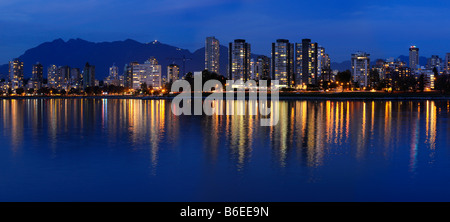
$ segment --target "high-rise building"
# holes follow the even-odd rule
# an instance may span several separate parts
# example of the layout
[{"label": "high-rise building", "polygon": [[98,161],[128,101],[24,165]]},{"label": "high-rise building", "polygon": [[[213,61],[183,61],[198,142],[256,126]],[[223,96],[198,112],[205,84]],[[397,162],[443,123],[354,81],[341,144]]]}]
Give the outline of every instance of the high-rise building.
[{"label": "high-rise building", "polygon": [[324,80],[329,81],[334,80],[334,76],[332,72],[331,65],[331,60],[329,56],[329,54],[325,53],[325,57],[324,55],[323,60],[322,65],[323,63],[322,70],[322,75]]},{"label": "high-rise building", "polygon": [[271,78],[270,73],[270,58],[266,56],[258,56],[256,60],[255,65],[254,71],[255,73],[255,79],[260,80],[266,80]]},{"label": "high-rise building", "polygon": [[415,70],[419,64],[419,48],[415,46],[411,46],[409,49],[409,67],[412,69],[410,70]]},{"label": "high-rise building", "polygon": [[436,69],[437,73],[438,74],[442,74],[444,70],[443,63],[442,59],[437,55],[432,55],[431,57],[427,59],[427,63],[426,68],[429,69],[433,70]]},{"label": "high-rise building", "polygon": [[352,72],[353,82],[354,82],[358,83],[360,87],[364,87],[368,86],[369,75],[370,67],[370,54],[368,54],[364,52],[358,52],[354,54],[352,54],[351,60]]},{"label": "high-rise building", "polygon": [[229,53],[228,76],[230,80],[239,80],[246,81],[249,79],[250,69],[250,63],[251,49],[250,44],[246,42],[242,39],[237,39],[233,42],[229,43]]},{"label": "high-rise building", "polygon": [[437,55],[432,55],[431,57],[427,59],[427,63],[426,68],[431,69],[432,69],[437,66],[441,66],[442,62],[442,59]]},{"label": "high-rise building", "polygon": [[317,84],[318,62],[318,43],[312,43],[310,39],[302,39],[302,43],[296,43],[296,66],[295,85],[302,88],[309,84]]},{"label": "high-rise building", "polygon": [[38,62],[32,66],[32,87],[37,90],[41,88],[43,83],[43,65]]},{"label": "high-rise building", "polygon": [[151,86],[154,88],[161,88],[162,86],[162,72],[161,65],[159,65],[157,60],[155,58],[151,57],[149,60],[145,61],[144,65],[149,66],[149,72],[145,74],[147,75],[141,76],[141,77],[143,80],[147,85],[147,86]]},{"label": "high-rise building", "polygon": [[124,72],[126,77],[127,87],[134,89],[140,89],[141,85],[145,83],[148,86],[146,87],[161,88],[162,86],[161,65],[159,65],[157,60],[153,57],[148,60],[143,63],[145,64],[140,64],[137,62],[132,62],[126,65]]},{"label": "high-rise building", "polygon": [[14,60],[9,62],[9,76],[10,88],[15,90],[15,89],[23,87],[23,75],[24,77],[23,70],[23,62],[18,59],[14,59]]},{"label": "high-rise building", "polygon": [[124,70],[124,75],[125,83],[126,87],[134,89],[140,87],[140,80],[139,75],[133,70],[140,64],[137,62],[130,62],[130,63],[125,65]]},{"label": "high-rise building", "polygon": [[83,71],[83,88],[85,89],[88,87],[94,87],[95,85],[95,66],[91,65],[88,63],[86,63],[84,68]]},{"label": "high-rise building", "polygon": [[56,89],[63,89],[67,90],[69,87],[70,75],[71,77],[70,72],[71,70],[69,66],[59,66],[57,69],[55,81],[56,81]]},{"label": "high-rise building", "polygon": [[446,53],[445,62],[445,73],[448,75],[450,75],[450,53]]},{"label": "high-rise building", "polygon": [[167,81],[169,82],[173,82],[177,80],[179,80],[179,70],[180,70],[178,65],[174,64],[170,64],[167,68]]},{"label": "high-rise building", "polygon": [[109,68],[109,74],[104,80],[104,84],[109,85],[119,86],[119,80],[118,67],[114,65]]},{"label": "high-rise building", "polygon": [[271,56],[272,60],[271,69],[272,69],[271,73],[272,77],[271,79],[279,81],[279,87],[292,87],[294,84],[294,70],[293,66],[294,52],[294,45],[290,43],[285,39],[279,39],[274,43],[272,43],[272,49]]},{"label": "high-rise building", "polygon": [[333,78],[331,71],[331,63],[329,55],[326,53],[325,52],[325,48],[320,46],[318,46],[317,65],[317,79],[320,81],[331,81]]},{"label": "high-rise building", "polygon": [[118,79],[118,74],[119,76],[118,71],[118,67],[114,65],[110,67],[109,70],[109,75],[111,78],[112,79]]},{"label": "high-rise building", "polygon": [[215,72],[215,73],[219,74],[220,62],[219,64],[220,54],[220,45],[219,40],[214,37],[207,37],[205,43],[205,69],[211,72]]},{"label": "high-rise building", "polygon": [[319,81],[322,79],[321,73],[322,71],[322,66],[323,66],[322,62],[324,62],[323,59],[325,56],[325,50],[322,46],[318,45],[317,54],[317,77]]},{"label": "high-rise building", "polygon": [[250,70],[249,79],[251,80],[255,80],[256,78],[256,62],[254,58],[251,58],[250,61]]},{"label": "high-rise building", "polygon": [[58,69],[56,65],[50,65],[47,69],[47,86],[50,88],[56,88],[57,68]]},{"label": "high-rise building", "polygon": [[82,87],[82,80],[83,78],[82,73],[81,73],[79,68],[71,68],[70,73],[70,86],[77,89]]},{"label": "high-rise building", "polygon": [[271,71],[270,67],[271,60],[269,57],[265,56],[259,56],[255,59],[251,58],[250,62],[251,70],[251,75],[250,79],[255,80],[264,80],[271,79]]}]

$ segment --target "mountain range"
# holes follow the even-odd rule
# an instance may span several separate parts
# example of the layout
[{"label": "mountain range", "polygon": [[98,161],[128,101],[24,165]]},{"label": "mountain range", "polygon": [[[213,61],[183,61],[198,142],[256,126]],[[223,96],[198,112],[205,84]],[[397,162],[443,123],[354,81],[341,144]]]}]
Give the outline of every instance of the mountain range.
[{"label": "mountain range", "polygon": [[[205,47],[201,48],[193,52],[156,41],[148,43],[143,43],[130,39],[122,41],[104,42],[100,42],[96,43],[77,38],[66,41],[59,39],[49,42],[43,43],[33,48],[26,50],[24,54],[17,58],[24,62],[24,74],[25,78],[31,77],[31,73],[32,65],[39,62],[44,66],[44,77],[46,77],[46,67],[53,64],[59,66],[68,66],[82,69],[87,62],[96,66],[96,78],[100,80],[109,75],[109,69],[113,64],[119,67],[119,74],[123,74],[123,67],[128,63],[136,61],[142,63],[151,57],[155,57],[162,66],[162,72],[164,76],[168,65],[174,63],[179,65],[183,72],[183,58],[185,58],[185,71],[188,72],[200,71],[204,69],[204,57]],[[220,45],[220,74],[226,76],[228,60],[228,47]],[[335,70],[343,71],[351,68],[351,61],[331,62],[331,68]],[[6,78],[8,73],[8,64],[0,65],[0,78]],[[426,57],[420,57],[419,62],[422,66],[426,64]],[[408,56],[398,56],[399,59],[408,63]],[[258,54],[252,54],[251,57],[256,58]],[[372,59],[371,64],[375,63],[376,59]]]},{"label": "mountain range", "polygon": [[[101,80],[109,75],[109,69],[113,64],[119,67],[119,74],[123,74],[124,65],[135,61],[141,63],[154,56],[162,67],[162,75],[166,74],[167,66],[174,63],[180,66],[181,71],[183,71],[183,59],[186,72],[202,71],[204,69],[205,47],[201,48],[193,52],[156,41],[148,43],[143,43],[128,39],[123,41],[105,42],[94,43],[79,38],[66,41],[59,39],[49,42],[42,43],[36,47],[26,50],[24,54],[18,57],[24,64],[24,74],[25,78],[31,77],[32,65],[40,62],[44,67],[44,78],[46,75],[46,67],[52,65],[63,66],[67,65],[71,67],[83,69],[84,65],[88,62],[96,67],[96,79]],[[224,46],[220,46],[220,74],[226,74],[228,55],[227,57],[228,48]],[[0,65],[0,74],[2,78],[7,77],[8,71],[8,64]],[[253,58],[259,55],[252,54]]]}]

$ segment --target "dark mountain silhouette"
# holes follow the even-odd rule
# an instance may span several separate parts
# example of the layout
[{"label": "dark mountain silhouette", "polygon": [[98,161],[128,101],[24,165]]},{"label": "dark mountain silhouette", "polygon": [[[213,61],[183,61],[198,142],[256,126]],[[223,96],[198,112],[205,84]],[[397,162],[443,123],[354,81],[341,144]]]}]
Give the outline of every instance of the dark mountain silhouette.
[{"label": "dark mountain silhouette", "polygon": [[331,69],[333,70],[337,70],[341,71],[350,70],[351,68],[351,62],[349,59],[348,61],[344,61],[339,63],[337,62],[331,62]]},{"label": "dark mountain silhouette", "polygon": [[[71,39],[67,41],[61,39],[57,39],[51,42],[46,42],[34,48],[28,50],[18,58],[24,62],[24,74],[25,78],[31,77],[32,65],[40,62],[44,67],[44,77],[46,77],[46,68],[50,65],[54,64],[58,66],[63,66],[67,65],[71,67],[83,69],[86,62],[96,66],[96,79],[101,80],[109,75],[109,67],[114,64],[119,67],[119,74],[123,74],[123,69],[126,64],[135,61],[142,63],[151,57],[155,57],[162,66],[162,74],[166,75],[168,65],[173,63],[178,64],[183,72],[183,63],[181,58],[187,58],[185,72],[203,71],[205,65],[204,58],[204,47],[193,52],[183,49],[158,42],[142,43],[129,39],[123,41],[105,42],[95,43],[80,39]],[[220,46],[220,74],[226,75],[228,60],[228,48],[224,46]],[[7,77],[8,71],[8,64],[0,65],[0,73],[2,78]],[[252,55],[253,58],[259,55]]]}]

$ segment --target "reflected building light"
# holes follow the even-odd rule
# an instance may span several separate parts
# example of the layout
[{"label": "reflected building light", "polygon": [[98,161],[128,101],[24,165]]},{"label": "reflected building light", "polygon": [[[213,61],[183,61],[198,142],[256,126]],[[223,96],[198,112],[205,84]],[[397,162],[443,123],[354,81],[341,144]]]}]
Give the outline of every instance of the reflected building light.
[{"label": "reflected building light", "polygon": [[[346,116],[344,113],[344,102],[336,102],[335,110],[334,111],[336,114],[334,121],[335,121],[335,139],[334,143],[341,145],[342,145],[344,136],[345,136],[349,135],[345,132],[345,135],[344,132],[344,119],[348,119],[348,113]],[[347,112],[349,110],[348,106],[347,108]]]},{"label": "reflected building light", "polygon": [[365,150],[364,149],[366,146],[366,137],[365,139],[366,133],[366,117],[367,113],[366,108],[366,102],[362,102],[362,110],[361,125],[360,136],[358,136],[357,149],[357,159],[362,158]]},{"label": "reflected building light", "polygon": [[103,128],[107,128],[108,118],[108,101],[109,100],[105,99],[100,100],[102,101],[102,126]]},{"label": "reflected building light", "polygon": [[346,101],[346,115],[345,120],[346,118],[345,135],[345,143],[347,143],[349,138],[349,129],[350,125],[349,127],[350,121],[350,102],[348,101]]},{"label": "reflected building light", "polygon": [[385,120],[384,137],[385,141],[384,139],[385,144],[384,147],[388,149],[389,145],[391,134],[391,116],[392,110],[391,101],[386,101],[385,104]]},{"label": "reflected building light", "polygon": [[326,128],[326,142],[329,143],[330,143],[331,136],[332,131],[332,127],[334,124],[332,120],[331,119],[332,114],[333,110],[331,108],[331,103],[328,99],[326,102],[325,120]]},{"label": "reflected building light", "polygon": [[428,125],[429,124],[429,127],[427,127],[427,144],[428,143],[431,150],[433,150],[435,149],[436,141],[436,126],[437,108],[435,102],[436,101],[427,101],[427,105],[428,109],[427,108],[427,113],[429,113],[427,118],[428,119],[426,120],[430,122],[426,124]]},{"label": "reflected building light", "polygon": [[146,120],[140,120],[145,122],[149,121],[150,123],[149,127],[144,127],[144,129],[149,129],[150,131],[149,143],[150,143],[151,162],[152,168],[152,173],[155,174],[158,163],[159,146],[160,140],[160,131],[163,126],[161,128],[160,117],[160,110],[159,101],[153,100],[149,100],[151,101],[145,101],[145,103],[143,107],[148,108],[146,107],[150,106],[148,110],[149,111],[144,112],[147,117],[149,113],[150,119],[150,120],[144,119]]},{"label": "reflected building light", "polygon": [[11,110],[10,114],[11,122],[11,149],[14,153],[18,151],[19,146],[22,144],[23,138],[23,116],[24,118],[23,109],[23,100],[18,100],[12,99],[10,103],[11,105]]},{"label": "reflected building light", "polygon": [[416,165],[417,159],[418,150],[419,138],[419,132],[420,126],[419,128],[420,118],[420,106],[419,104],[418,109],[416,120],[413,124],[412,129],[413,134],[411,139],[412,139],[411,145],[410,158],[410,172],[415,172]]},{"label": "reflected building light", "polygon": [[285,167],[286,166],[286,162],[288,149],[288,123],[289,119],[287,118],[288,112],[288,106],[287,102],[277,102],[273,104],[272,105],[272,109],[271,114],[274,108],[275,110],[275,106],[279,107],[279,121],[274,130],[274,134],[272,138],[271,138],[273,146],[272,150],[273,148],[278,157],[278,163],[279,161],[281,167]]},{"label": "reflected building light", "polygon": [[373,139],[374,134],[375,118],[375,101],[372,101],[371,104],[371,125],[370,134]]}]

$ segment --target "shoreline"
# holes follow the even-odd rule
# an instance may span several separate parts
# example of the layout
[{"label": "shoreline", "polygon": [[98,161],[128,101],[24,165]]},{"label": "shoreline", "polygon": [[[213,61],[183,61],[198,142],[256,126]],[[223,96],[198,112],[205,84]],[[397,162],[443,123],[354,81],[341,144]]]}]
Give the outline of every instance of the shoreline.
[{"label": "shoreline", "polygon": [[[434,92],[396,93],[365,92],[346,92],[332,93],[310,92],[305,93],[279,93],[279,101],[296,100],[450,100],[450,94],[442,94]],[[122,95],[105,95],[83,96],[59,96],[0,96],[0,100],[11,100],[18,99],[16,100],[37,99],[129,99],[152,100],[172,100],[177,95],[155,96],[144,96]],[[201,98],[203,99],[207,98],[210,94],[204,93]],[[222,100],[226,100],[225,94]],[[246,95],[246,100],[248,100],[248,95]],[[270,100],[269,94],[267,99]],[[195,96],[190,98],[196,98]]]}]

